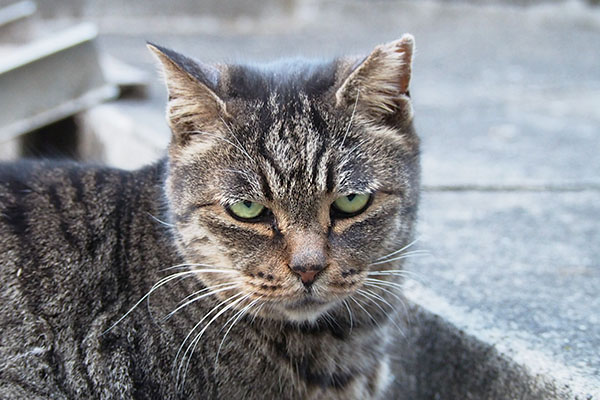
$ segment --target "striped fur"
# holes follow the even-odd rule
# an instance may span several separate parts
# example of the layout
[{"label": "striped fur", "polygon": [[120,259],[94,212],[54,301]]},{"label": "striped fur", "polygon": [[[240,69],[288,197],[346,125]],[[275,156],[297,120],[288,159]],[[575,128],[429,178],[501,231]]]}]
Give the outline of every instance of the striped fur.
[{"label": "striped fur", "polygon": [[[411,242],[419,194],[419,143],[413,128],[408,88],[413,41],[409,36],[378,48],[362,62],[345,58],[326,63],[291,62],[261,67],[230,65],[207,67],[172,51],[151,45],[164,67],[169,93],[168,118],[174,134],[167,159],[134,172],[68,163],[26,162],[0,166],[0,336],[0,398],[161,399],[205,398],[222,399],[383,399],[393,376],[389,368],[389,345],[398,333],[393,322],[401,308],[396,276],[378,276],[388,286],[369,286],[369,273],[400,267],[401,262],[370,264]],[[372,194],[372,201],[364,213],[348,219],[334,219],[330,206],[337,197],[354,193]],[[241,199],[260,202],[271,210],[265,219],[252,224],[234,219],[225,209]],[[324,259],[325,267],[308,290],[290,268],[292,258]]]}]

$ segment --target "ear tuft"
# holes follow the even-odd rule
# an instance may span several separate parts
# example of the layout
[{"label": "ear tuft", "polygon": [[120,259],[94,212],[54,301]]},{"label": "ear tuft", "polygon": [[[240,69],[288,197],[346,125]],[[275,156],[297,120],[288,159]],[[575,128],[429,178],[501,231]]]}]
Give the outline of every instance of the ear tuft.
[{"label": "ear tuft", "polygon": [[409,96],[409,86],[410,82],[414,49],[414,39],[412,35],[406,33],[401,39],[385,44],[376,47],[372,53],[350,73],[336,93],[336,104],[340,107],[350,107],[356,104],[358,110],[363,112],[373,119],[385,119],[391,115],[400,113],[405,118],[412,118],[412,109]]}]

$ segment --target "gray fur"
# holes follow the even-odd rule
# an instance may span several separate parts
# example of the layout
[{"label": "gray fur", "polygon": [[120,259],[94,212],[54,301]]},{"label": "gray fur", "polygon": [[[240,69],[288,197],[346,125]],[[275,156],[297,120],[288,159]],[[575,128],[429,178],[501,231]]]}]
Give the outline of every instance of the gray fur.
[{"label": "gray fur", "polygon": [[[376,49],[363,63],[342,59],[322,64],[296,62],[263,69],[240,66],[204,66],[167,49],[151,46],[164,66],[170,96],[168,117],[174,134],[167,159],[134,172],[67,163],[27,162],[0,166],[0,398],[63,399],[169,399],[192,398],[231,399],[383,399],[392,376],[388,366],[388,346],[397,331],[393,321],[401,307],[399,287],[401,261],[394,251],[411,243],[419,192],[419,143],[412,127],[412,110],[408,93],[413,38],[407,37]],[[330,206],[337,197],[354,193],[372,194],[372,202],[364,212],[351,218],[337,218]],[[257,201],[271,209],[264,219],[253,223],[235,220],[226,208],[241,200]],[[290,260],[299,265],[323,264],[313,284],[307,288],[291,268]],[[198,299],[180,307],[194,292]]]}]

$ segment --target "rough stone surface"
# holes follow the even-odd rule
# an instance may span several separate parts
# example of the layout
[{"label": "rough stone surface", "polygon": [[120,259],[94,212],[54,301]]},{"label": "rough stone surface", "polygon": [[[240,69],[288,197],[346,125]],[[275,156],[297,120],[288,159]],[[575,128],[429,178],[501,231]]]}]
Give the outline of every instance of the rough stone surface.
[{"label": "rough stone surface", "polygon": [[[598,291],[600,284],[600,227],[597,217],[600,213],[600,191],[591,190],[574,192],[428,192],[423,195],[419,224],[421,237],[419,247],[432,255],[411,260],[409,270],[417,283],[408,284],[406,292],[409,299],[427,310],[416,325],[417,337],[422,337],[415,347],[435,363],[443,360],[463,366],[464,352],[440,352],[445,341],[452,341],[454,347],[463,342],[469,355],[491,357],[487,361],[475,364],[471,374],[446,366],[438,373],[467,375],[471,386],[477,381],[481,396],[509,377],[499,364],[498,353],[517,364],[528,377],[523,387],[510,378],[515,390],[533,389],[526,397],[490,395],[482,398],[573,398],[566,395],[600,396],[600,298]],[[449,333],[432,339],[430,326],[437,326]],[[470,342],[466,335],[470,335],[489,346],[490,355],[486,355],[485,346]],[[504,372],[497,376],[482,373],[482,369],[492,368]],[[427,312],[444,317],[444,323],[431,318]],[[445,327],[447,323],[463,331]]]}]

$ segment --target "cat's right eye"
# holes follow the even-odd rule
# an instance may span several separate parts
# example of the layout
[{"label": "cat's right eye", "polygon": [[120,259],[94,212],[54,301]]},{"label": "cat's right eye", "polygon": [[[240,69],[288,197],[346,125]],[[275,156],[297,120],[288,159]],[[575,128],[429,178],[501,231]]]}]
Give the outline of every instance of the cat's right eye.
[{"label": "cat's right eye", "polygon": [[252,222],[264,214],[266,207],[259,203],[246,200],[244,201],[240,201],[235,203],[228,208],[228,210],[233,217],[239,220],[248,222]]},{"label": "cat's right eye", "polygon": [[342,196],[336,199],[332,206],[332,210],[337,217],[346,218],[350,217],[355,216],[361,213],[371,204],[372,196],[368,194],[351,194],[346,196]]}]

